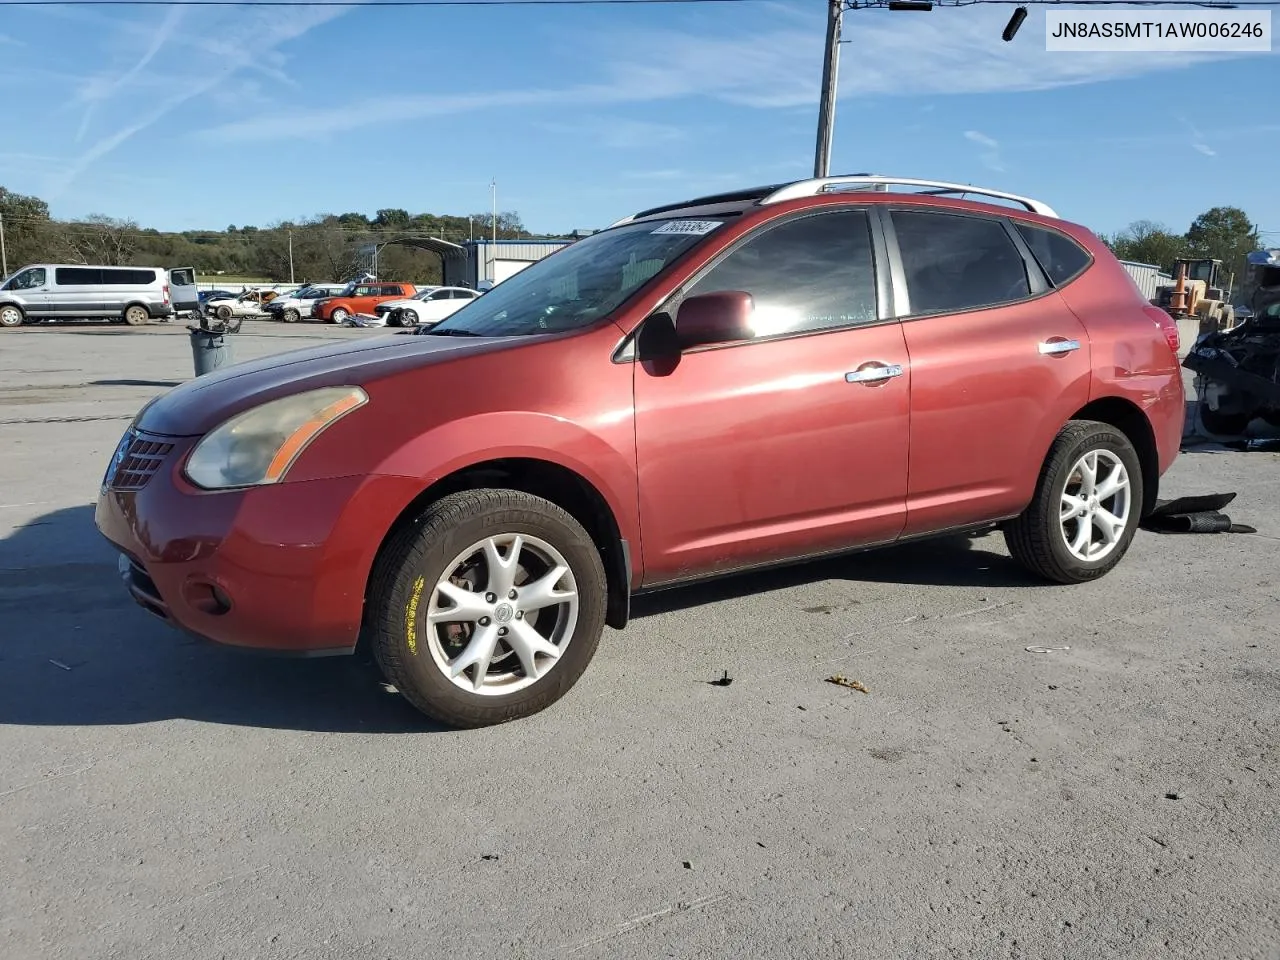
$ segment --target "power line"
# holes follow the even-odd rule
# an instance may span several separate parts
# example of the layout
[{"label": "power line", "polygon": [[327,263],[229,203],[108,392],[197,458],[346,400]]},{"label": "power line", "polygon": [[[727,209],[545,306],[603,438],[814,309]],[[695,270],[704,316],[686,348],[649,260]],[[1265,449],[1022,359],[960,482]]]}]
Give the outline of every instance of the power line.
[{"label": "power line", "polygon": [[9,6],[39,7],[46,6],[127,6],[208,7],[250,6],[255,7],[475,7],[485,6],[636,5],[671,4],[679,5],[702,4],[735,4],[768,1],[764,0],[0,0],[0,7]]}]

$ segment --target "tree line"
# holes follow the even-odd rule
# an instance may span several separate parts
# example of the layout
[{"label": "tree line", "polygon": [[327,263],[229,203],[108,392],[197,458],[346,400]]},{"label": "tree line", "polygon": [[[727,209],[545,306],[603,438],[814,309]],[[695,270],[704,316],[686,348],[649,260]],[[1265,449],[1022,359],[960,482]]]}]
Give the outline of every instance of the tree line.
[{"label": "tree line", "polygon": [[[400,208],[380,209],[371,217],[361,213],[323,214],[295,222],[283,221],[265,227],[229,225],[225,230],[166,232],[140,227],[136,222],[98,215],[70,221],[52,219],[45,201],[0,188],[0,215],[10,271],[32,262],[68,262],[119,265],[194,266],[201,277],[213,281],[219,274],[287,282],[292,274],[297,281],[342,282],[361,270],[360,246],[409,235],[436,237],[454,242],[494,236],[494,215],[488,212],[465,216],[410,213]],[[1261,247],[1260,231],[1241,208],[1217,206],[1199,215],[1181,235],[1155,221],[1138,221],[1103,240],[1120,259],[1152,264],[1171,274],[1178,258],[1213,258],[1223,261],[1223,284],[1233,281],[1233,300],[1247,294],[1251,278],[1245,256]],[[388,245],[379,250],[379,276],[421,284],[441,282],[439,256],[407,247]],[[530,238],[517,212],[504,212],[496,217],[497,239]]]},{"label": "tree line", "polygon": [[1148,220],[1137,221],[1114,235],[1100,237],[1120,259],[1155,265],[1172,276],[1177,259],[1216,259],[1222,261],[1221,284],[1225,287],[1231,285],[1233,302],[1244,302],[1252,283],[1251,271],[1246,259],[1248,254],[1263,247],[1259,229],[1241,208],[1219,205],[1199,214],[1184,233],[1177,233],[1163,224]]},{"label": "tree line", "polygon": [[[322,214],[297,221],[282,221],[264,227],[230,225],[226,229],[171,232],[142,227],[136,221],[95,215],[76,220],[52,219],[46,201],[0,188],[0,214],[9,273],[28,263],[47,262],[86,263],[119,266],[193,266],[203,281],[214,281],[220,275],[288,282],[291,276],[298,282],[343,282],[362,270],[361,247],[405,236],[434,237],[458,243],[471,239],[487,239],[495,236],[495,218],[491,212],[466,216],[413,213],[397,208],[380,209],[371,217],[361,213]],[[389,244],[378,252],[378,273],[382,277],[421,284],[441,282],[441,262],[437,254]],[[531,238],[517,212],[499,212],[496,218],[496,239]]]}]

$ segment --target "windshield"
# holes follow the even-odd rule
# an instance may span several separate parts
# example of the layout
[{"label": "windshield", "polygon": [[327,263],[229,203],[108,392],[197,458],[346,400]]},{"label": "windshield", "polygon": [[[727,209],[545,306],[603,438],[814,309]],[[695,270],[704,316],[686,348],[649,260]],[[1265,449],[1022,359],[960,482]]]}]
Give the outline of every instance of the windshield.
[{"label": "windshield", "polygon": [[579,329],[600,320],[619,308],[642,284],[667,267],[725,221],[721,217],[695,220],[671,220],[632,224],[595,234],[569,245],[507,279],[427,331],[424,335],[522,336]]}]

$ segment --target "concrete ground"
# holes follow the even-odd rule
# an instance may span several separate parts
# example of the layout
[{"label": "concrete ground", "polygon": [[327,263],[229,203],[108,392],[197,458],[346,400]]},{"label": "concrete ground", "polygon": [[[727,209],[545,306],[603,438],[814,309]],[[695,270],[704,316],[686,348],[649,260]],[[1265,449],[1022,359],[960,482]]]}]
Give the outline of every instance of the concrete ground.
[{"label": "concrete ground", "polygon": [[[0,332],[0,958],[545,958],[770,958],[1280,958],[1280,454],[1205,446],[1186,451],[1167,478],[1164,495],[1237,491],[1230,515],[1260,532],[1203,536],[1139,534],[1126,561],[1100,583],[1068,588],[1038,585],[1013,566],[999,537],[944,540],[672,592],[642,602],[626,632],[609,631],[584,679],[555,707],[525,722],[465,733],[436,730],[380,683],[366,662],[263,660],[193,642],[171,631],[128,601],[91,516],[100,477],[119,435],[141,403],[192,372],[181,325],[137,330],[75,327]],[[248,322],[235,344],[241,359],[366,331]],[[866,684],[866,694],[823,681],[837,672]]]}]

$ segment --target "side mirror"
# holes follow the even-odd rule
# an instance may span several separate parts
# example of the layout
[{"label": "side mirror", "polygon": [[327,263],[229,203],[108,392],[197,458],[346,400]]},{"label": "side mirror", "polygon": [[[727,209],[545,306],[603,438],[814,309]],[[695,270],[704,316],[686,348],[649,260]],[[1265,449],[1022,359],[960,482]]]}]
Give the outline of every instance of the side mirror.
[{"label": "side mirror", "polygon": [[676,332],[682,349],[705,345],[733,342],[753,339],[754,333],[751,322],[755,302],[749,293],[742,291],[722,291],[689,297],[680,304],[675,321]]}]

